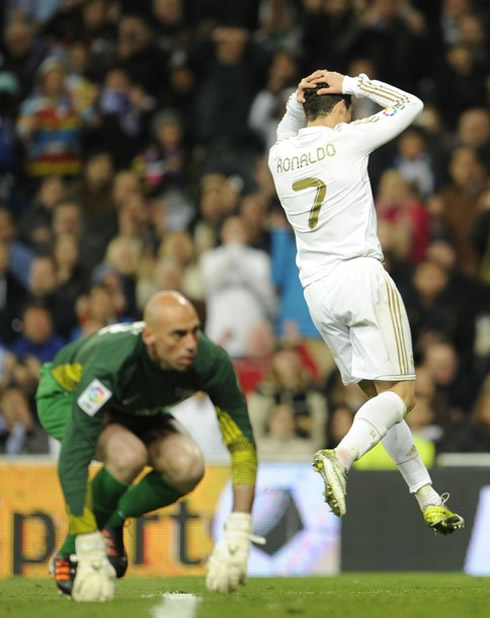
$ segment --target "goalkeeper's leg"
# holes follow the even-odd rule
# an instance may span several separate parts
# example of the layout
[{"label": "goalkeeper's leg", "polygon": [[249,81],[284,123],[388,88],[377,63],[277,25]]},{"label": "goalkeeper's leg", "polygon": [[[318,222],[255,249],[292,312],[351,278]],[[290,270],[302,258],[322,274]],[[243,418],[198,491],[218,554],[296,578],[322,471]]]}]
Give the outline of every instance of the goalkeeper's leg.
[{"label": "goalkeeper's leg", "polygon": [[193,440],[185,433],[181,433],[179,424],[172,419],[168,427],[157,435],[153,432],[152,439],[147,446],[148,458],[153,470],[148,473],[137,483],[127,488],[104,527],[103,533],[108,542],[108,557],[116,571],[117,577],[121,577],[126,573],[128,561],[123,541],[123,527],[126,519],[140,516],[173,503],[193,489],[200,481],[204,472],[204,464],[201,452]]},{"label": "goalkeeper's leg", "polygon": [[[97,473],[90,483],[89,487],[92,497],[93,510],[99,529],[103,527],[109,517],[116,507],[121,497],[126,491],[132,480],[140,474],[146,463],[148,456],[146,446],[136,435],[121,425],[114,423],[107,426],[100,435],[97,447],[97,458],[105,464]],[[50,563],[50,571],[54,578],[60,593],[70,597],[73,589],[73,584],[77,570],[77,564],[74,558],[76,554],[76,535],[68,534],[59,550]]]}]

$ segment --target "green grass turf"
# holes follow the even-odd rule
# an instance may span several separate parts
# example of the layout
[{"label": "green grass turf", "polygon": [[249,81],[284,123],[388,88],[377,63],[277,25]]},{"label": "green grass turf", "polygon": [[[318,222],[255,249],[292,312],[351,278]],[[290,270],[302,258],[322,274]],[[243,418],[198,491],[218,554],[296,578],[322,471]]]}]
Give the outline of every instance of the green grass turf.
[{"label": "green grass turf", "polygon": [[78,603],[58,597],[52,580],[19,577],[0,580],[0,618],[152,618],[151,608],[161,603],[161,596],[163,592],[190,593],[203,596],[194,618],[429,618],[488,618],[490,614],[490,578],[481,578],[449,573],[369,573],[355,573],[332,577],[302,578],[251,578],[247,585],[232,595],[219,595],[205,591],[203,578],[197,577],[147,578],[127,577],[117,583],[116,599],[106,603]]}]

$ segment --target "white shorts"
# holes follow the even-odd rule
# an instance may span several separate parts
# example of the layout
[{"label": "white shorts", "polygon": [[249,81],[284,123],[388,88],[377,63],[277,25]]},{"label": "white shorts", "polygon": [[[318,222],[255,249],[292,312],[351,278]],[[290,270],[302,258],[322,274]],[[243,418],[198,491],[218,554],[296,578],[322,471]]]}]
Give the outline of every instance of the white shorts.
[{"label": "white shorts", "polygon": [[304,293],[314,323],[331,351],[342,378],[344,384],[357,383],[362,380],[380,380],[391,381],[414,380],[415,375],[410,328],[404,304],[395,284],[380,262],[373,258],[356,258],[341,262],[324,278],[307,286]]}]

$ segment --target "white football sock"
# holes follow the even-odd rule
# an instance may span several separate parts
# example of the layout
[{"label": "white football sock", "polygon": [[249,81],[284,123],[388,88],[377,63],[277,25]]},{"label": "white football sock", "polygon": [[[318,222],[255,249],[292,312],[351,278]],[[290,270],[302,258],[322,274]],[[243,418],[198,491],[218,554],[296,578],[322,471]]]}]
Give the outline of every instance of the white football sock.
[{"label": "white football sock", "polygon": [[359,459],[376,445],[386,434],[389,429],[402,420],[406,412],[406,407],[401,397],[392,391],[385,391],[369,400],[361,406],[356,414],[351,428],[335,449],[336,456],[348,470],[354,461]]},{"label": "white football sock", "polygon": [[439,506],[443,504],[441,496],[434,490],[430,484],[422,487],[414,493],[420,508],[423,512],[428,506]]},{"label": "white football sock", "polygon": [[405,420],[391,427],[382,441],[384,447],[398,468],[409,488],[410,493],[414,494],[422,487],[431,484],[431,479],[426,467],[421,458],[414,443],[411,431]]}]

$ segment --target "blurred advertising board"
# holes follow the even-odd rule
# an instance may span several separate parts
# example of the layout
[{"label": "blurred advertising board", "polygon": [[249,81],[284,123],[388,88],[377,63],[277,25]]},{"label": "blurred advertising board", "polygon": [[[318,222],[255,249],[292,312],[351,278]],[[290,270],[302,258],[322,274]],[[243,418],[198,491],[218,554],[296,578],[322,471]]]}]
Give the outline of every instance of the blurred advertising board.
[{"label": "blurred advertising board", "polygon": [[[254,518],[256,522],[255,533],[267,537],[267,546],[252,548],[249,566],[250,575],[300,575],[308,573],[327,574],[338,572],[340,552],[339,537],[340,523],[322,503],[322,483],[309,464],[288,465],[268,463],[259,468]],[[231,486],[228,466],[208,466],[204,479],[190,495],[173,505],[132,521],[125,531],[125,543],[129,554],[131,574],[156,575],[203,574],[205,561],[221,532],[224,521],[231,508]],[[66,533],[66,518],[55,463],[29,463],[18,460],[2,460],[0,464],[0,578],[16,574],[47,576],[49,558],[61,543]],[[95,463],[91,468],[91,475],[98,469]]]}]

